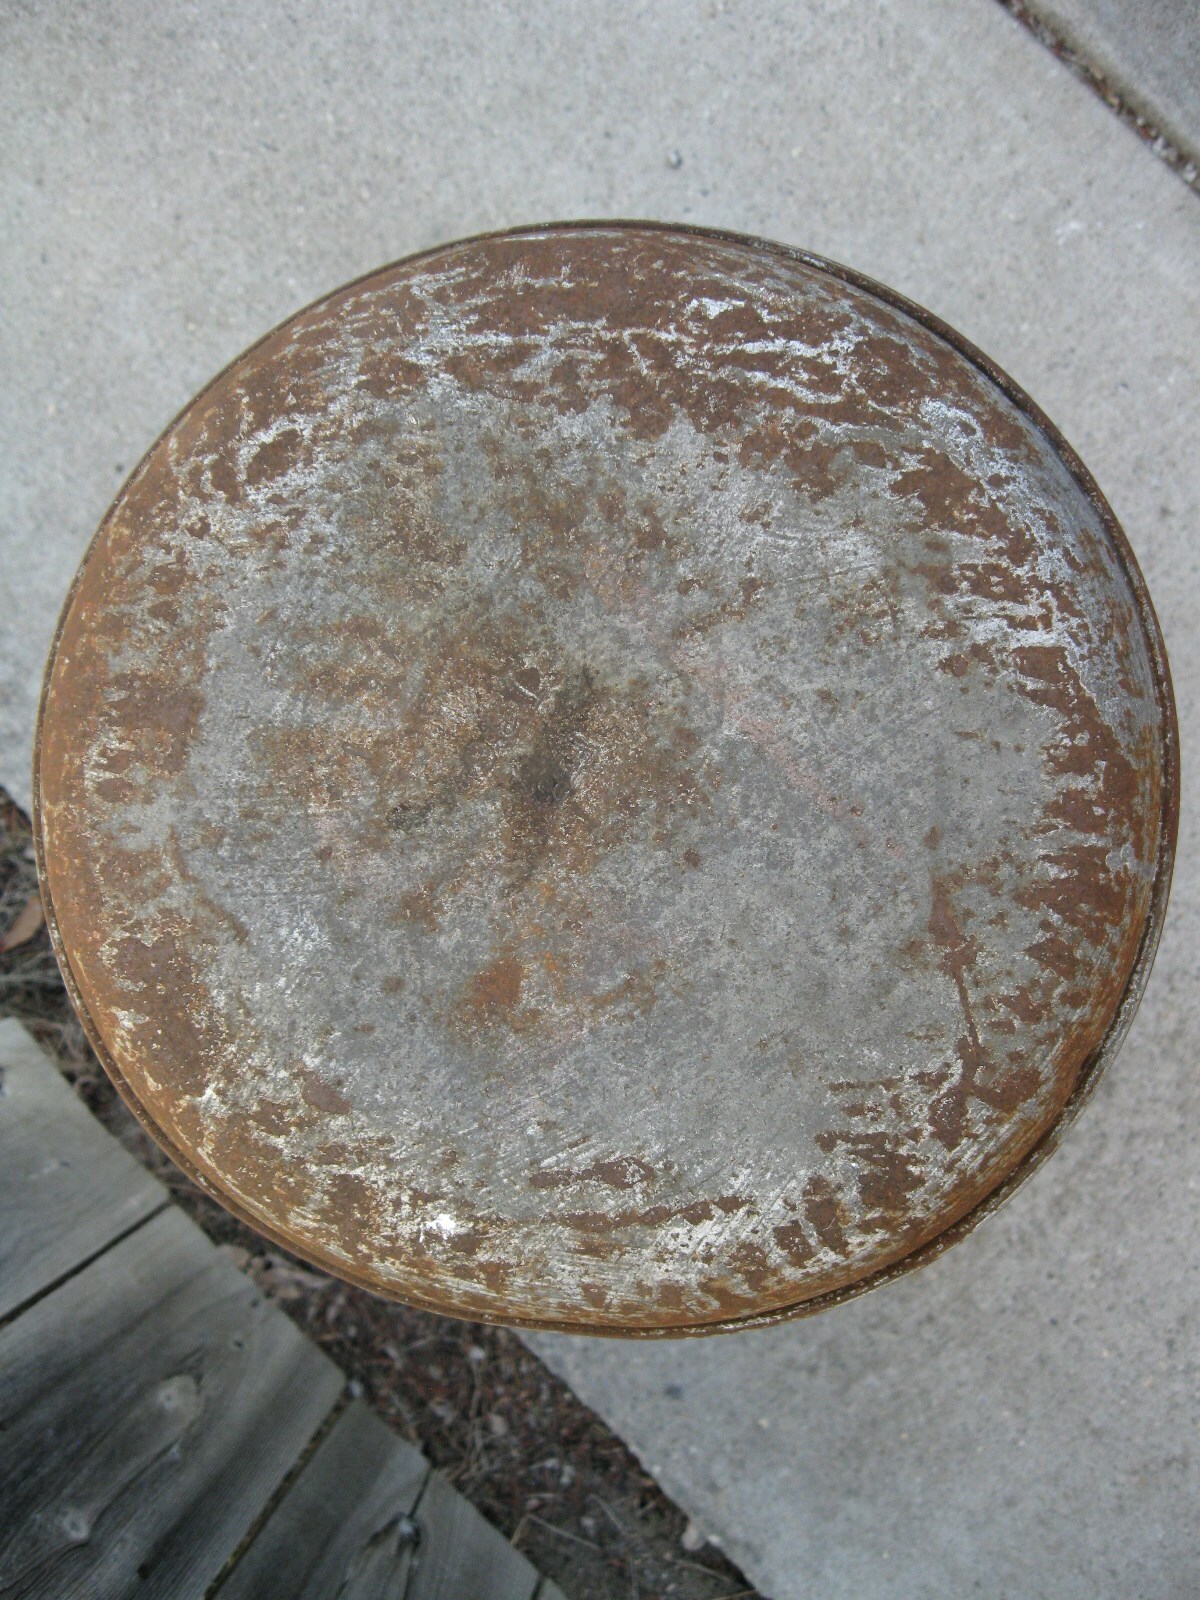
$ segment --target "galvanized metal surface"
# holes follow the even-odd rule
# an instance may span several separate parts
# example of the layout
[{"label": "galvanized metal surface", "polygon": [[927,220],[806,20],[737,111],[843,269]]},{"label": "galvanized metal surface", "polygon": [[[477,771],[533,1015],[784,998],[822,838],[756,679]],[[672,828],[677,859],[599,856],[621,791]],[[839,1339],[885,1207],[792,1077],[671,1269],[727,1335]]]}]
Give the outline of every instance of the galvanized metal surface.
[{"label": "galvanized metal surface", "polygon": [[1000,1199],[1050,1145],[1118,1042],[1144,984],[1166,901],[1177,799],[1176,732],[1163,649],[1143,585],[1113,518],[1072,453],[1019,391],[935,319],[843,269],[758,241],[643,225],[596,224],[470,240],[385,269],[296,316],[210,384],[145,458],[101,528],[64,613],[44,692],[36,795],[44,880],[67,979],[109,1069],[152,1132],[228,1205],[305,1256],[381,1291],[454,1314],[605,1333],[706,1332],[815,1309],[928,1258]]}]

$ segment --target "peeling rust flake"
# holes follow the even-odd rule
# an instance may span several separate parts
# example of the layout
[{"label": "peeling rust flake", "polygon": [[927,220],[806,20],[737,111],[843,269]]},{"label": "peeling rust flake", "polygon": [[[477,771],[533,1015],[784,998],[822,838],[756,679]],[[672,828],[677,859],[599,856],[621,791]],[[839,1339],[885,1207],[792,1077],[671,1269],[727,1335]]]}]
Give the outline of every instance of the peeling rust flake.
[{"label": "peeling rust flake", "polygon": [[448,246],[383,269],[300,313],[216,377],[150,451],[103,522],[68,600],[46,678],[39,735],[38,836],[51,929],[76,1005],[119,1088],[172,1155],[239,1215],[310,1260],[383,1293],[455,1315],[592,1332],[653,1335],[746,1326],[819,1309],[928,1259],[998,1203],[1048,1150],[1118,1045],[1145,983],[1166,904],[1177,806],[1176,728],[1162,644],[1142,579],[1113,517],[1074,454],[1013,384],[930,315],[846,270],[758,240],[653,225],[585,224],[516,231]]}]

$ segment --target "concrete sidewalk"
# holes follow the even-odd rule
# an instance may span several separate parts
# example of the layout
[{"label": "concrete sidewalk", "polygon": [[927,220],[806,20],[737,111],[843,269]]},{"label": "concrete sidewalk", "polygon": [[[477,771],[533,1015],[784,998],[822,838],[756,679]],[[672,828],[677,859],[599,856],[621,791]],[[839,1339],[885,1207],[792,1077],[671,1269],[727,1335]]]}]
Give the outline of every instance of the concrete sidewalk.
[{"label": "concrete sidewalk", "polygon": [[1200,1415],[1200,1254],[1195,1243],[1200,842],[1190,755],[1200,734],[1198,387],[1200,308],[1200,206],[1195,195],[993,0],[813,0],[809,3],[431,5],[224,5],[158,10],[114,0],[68,10],[10,6],[0,21],[0,135],[6,148],[0,486],[0,781],[26,801],[37,680],[58,607],[90,532],[137,455],[210,373],[295,306],[369,266],[440,239],[541,217],[631,215],[704,222],[800,243],[881,278],[957,325],[1025,385],[1083,454],[1123,521],[1151,585],[1171,652],[1184,736],[1185,806],[1172,911],[1146,1003],[1121,1057],[1063,1149],[1002,1214],[924,1273],[810,1322],[755,1335],[652,1348],[539,1338],[537,1346],[774,1600],[940,1597],[1173,1600],[1200,1590],[1196,1430]]},{"label": "concrete sidewalk", "polygon": [[1200,166],[1200,0],[1025,0],[1025,10],[1046,28],[1137,115],[1174,146],[1194,170]]}]

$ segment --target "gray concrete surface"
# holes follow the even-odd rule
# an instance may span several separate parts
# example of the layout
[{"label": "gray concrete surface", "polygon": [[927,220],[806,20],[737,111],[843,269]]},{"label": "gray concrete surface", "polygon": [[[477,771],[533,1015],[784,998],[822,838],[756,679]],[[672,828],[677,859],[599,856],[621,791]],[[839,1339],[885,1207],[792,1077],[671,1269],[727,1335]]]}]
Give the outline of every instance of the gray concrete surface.
[{"label": "gray concrete surface", "polygon": [[1065,1147],[1000,1216],[922,1275],[807,1324],[704,1343],[644,1348],[543,1340],[539,1346],[775,1600],[950,1596],[1181,1600],[1199,1590],[1200,1276],[1195,1243],[1200,845],[1190,755],[1200,734],[1198,399],[1200,211],[1194,195],[992,0],[813,0],[812,4],[405,6],[147,8],[127,3],[69,9],[9,6],[0,25],[0,134],[5,152],[1,527],[0,780],[25,795],[36,681],[59,601],[90,531],[135,456],[213,369],[301,301],[375,263],[437,239],[542,216],[636,214],[720,224],[804,244],[885,279],[955,323],[1025,384],[1083,453],[1123,519],[1157,600],[1174,666],[1184,732],[1186,806],[1172,912],[1146,1003],[1123,1053]]},{"label": "gray concrete surface", "polygon": [[1123,99],[1187,156],[1200,166],[1200,0],[1030,0],[1029,8],[1121,95]]}]

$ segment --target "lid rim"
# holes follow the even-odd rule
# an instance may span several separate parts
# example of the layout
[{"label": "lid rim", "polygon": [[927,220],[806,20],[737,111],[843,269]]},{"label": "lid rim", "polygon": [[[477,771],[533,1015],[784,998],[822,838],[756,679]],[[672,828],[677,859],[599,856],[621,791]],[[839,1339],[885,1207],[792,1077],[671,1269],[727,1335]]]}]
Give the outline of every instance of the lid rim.
[{"label": "lid rim", "polygon": [[[33,770],[33,836],[48,930],[68,994],[96,1054],[139,1124],[198,1187],[265,1238],[358,1287],[441,1315],[521,1329],[626,1338],[689,1337],[775,1325],[841,1304],[931,1262],[1003,1205],[1059,1143],[1121,1045],[1145,990],[1165,921],[1179,823],[1180,775],[1178,724],[1166,647],[1146,584],[1126,536],[1093,477],[1062,434],[1015,381],[961,334],[923,307],[861,273],[807,251],[726,230],[636,220],[598,219],[503,229],[442,244],[376,268],[293,313],[230,361],[172,419],[129,475],[90,542],[60,611],[43,678],[35,730]],[[41,779],[43,737],[53,676],[63,632],[86,569],[129,488],[177,424],[230,371],[315,306],[398,269],[471,245],[562,232],[586,233],[618,230],[722,241],[798,263],[852,287],[913,319],[974,366],[1038,429],[1097,512],[1132,598],[1150,661],[1161,723],[1162,795],[1158,851],[1150,897],[1136,954],[1101,1041],[1081,1064],[1066,1102],[1032,1147],[968,1211],[919,1247],[847,1284],[777,1307],[680,1325],[550,1319],[464,1310],[406,1288],[402,1294],[366,1272],[298,1242],[251,1213],[191,1160],[155,1122],[120,1070],[84,1001],[59,924],[47,869],[46,822]]]}]

